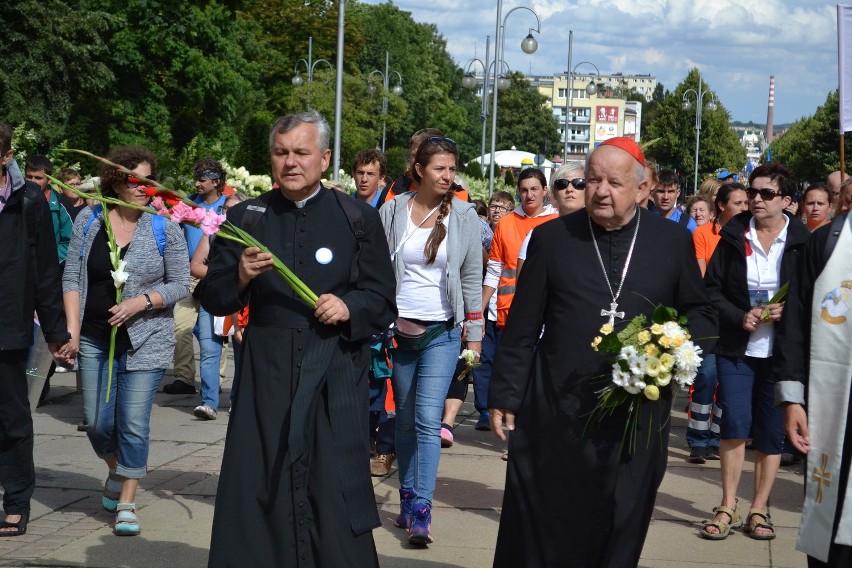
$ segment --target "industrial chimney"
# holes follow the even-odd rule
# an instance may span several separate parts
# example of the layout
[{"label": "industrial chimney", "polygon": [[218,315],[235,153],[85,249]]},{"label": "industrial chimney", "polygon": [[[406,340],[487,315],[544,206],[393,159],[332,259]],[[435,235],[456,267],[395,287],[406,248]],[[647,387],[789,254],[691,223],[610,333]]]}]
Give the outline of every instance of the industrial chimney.
[{"label": "industrial chimney", "polygon": [[774,134],[773,130],[774,126],[774,115],[773,117],[774,109],[775,76],[770,76],[770,78],[768,105],[767,120],[766,125],[765,140],[767,144],[772,141]]}]

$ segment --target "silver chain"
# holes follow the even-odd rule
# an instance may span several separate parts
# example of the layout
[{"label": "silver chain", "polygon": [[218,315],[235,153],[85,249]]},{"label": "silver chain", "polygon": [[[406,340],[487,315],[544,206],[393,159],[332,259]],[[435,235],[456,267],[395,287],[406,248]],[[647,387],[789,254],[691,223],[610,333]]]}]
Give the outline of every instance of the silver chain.
[{"label": "silver chain", "polygon": [[590,214],[588,220],[591,238],[609,291],[612,298],[613,302],[617,302],[621,292],[626,276],[632,256],[637,239],[640,219],[640,212],[637,207],[635,213],[637,216],[636,225],[624,267],[622,272],[620,284],[617,291],[613,292],[612,288],[602,256],[595,238]]}]

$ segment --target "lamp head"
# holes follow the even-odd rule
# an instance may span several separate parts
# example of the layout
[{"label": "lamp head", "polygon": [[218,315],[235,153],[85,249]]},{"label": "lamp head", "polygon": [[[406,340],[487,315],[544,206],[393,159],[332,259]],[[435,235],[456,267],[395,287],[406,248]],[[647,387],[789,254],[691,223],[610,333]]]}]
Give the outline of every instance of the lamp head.
[{"label": "lamp head", "polygon": [[682,105],[683,110],[687,110],[687,111],[691,109],[692,105],[690,101],[688,99],[684,98]]},{"label": "lamp head", "polygon": [[500,90],[504,90],[508,89],[511,85],[511,81],[507,78],[502,76],[497,80],[497,88]]},{"label": "lamp head", "polygon": [[292,79],[291,81],[293,85],[293,86],[298,87],[302,86],[304,82],[300,75],[297,73]]},{"label": "lamp head", "polygon": [[585,90],[587,94],[592,95],[596,94],[598,89],[594,82],[590,81],[586,87]]},{"label": "lamp head", "polygon": [[376,92],[376,87],[373,83],[369,83],[367,87],[368,94],[370,95],[374,95]]},{"label": "lamp head", "polygon": [[403,89],[401,85],[396,85],[392,88],[392,92],[396,95],[401,96],[403,92]]},{"label": "lamp head", "polygon": [[527,54],[532,54],[537,50],[538,44],[536,40],[530,32],[527,37],[522,41],[521,45],[521,49]]},{"label": "lamp head", "polygon": [[718,107],[715,101],[716,100],[711,99],[708,103],[706,108],[710,111],[716,111]]},{"label": "lamp head", "polygon": [[466,74],[462,79],[462,85],[464,88],[471,89],[475,88],[477,82],[475,78],[472,74]]}]

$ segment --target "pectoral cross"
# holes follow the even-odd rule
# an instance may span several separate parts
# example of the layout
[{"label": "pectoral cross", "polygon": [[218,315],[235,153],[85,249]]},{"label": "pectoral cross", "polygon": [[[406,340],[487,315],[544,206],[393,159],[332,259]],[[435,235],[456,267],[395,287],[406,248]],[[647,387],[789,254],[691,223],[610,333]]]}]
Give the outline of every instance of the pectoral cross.
[{"label": "pectoral cross", "polygon": [[822,465],[821,469],[817,467],[813,467],[813,474],[811,480],[817,482],[817,493],[815,497],[815,503],[821,503],[823,495],[823,487],[830,487],[832,475],[831,472],[827,471],[828,460],[829,458],[828,454],[824,453],[822,455]]},{"label": "pectoral cross", "polygon": [[622,311],[622,312],[617,311],[618,306],[617,302],[612,302],[610,305],[610,310],[602,309],[600,316],[608,316],[609,319],[608,322],[609,325],[614,325],[616,316],[617,317],[622,320],[626,314]]}]

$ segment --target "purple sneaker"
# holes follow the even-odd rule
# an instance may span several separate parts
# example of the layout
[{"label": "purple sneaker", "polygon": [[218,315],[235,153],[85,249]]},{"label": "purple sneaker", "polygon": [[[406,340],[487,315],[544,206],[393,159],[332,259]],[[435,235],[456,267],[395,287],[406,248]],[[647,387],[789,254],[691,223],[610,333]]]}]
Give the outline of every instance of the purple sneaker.
[{"label": "purple sneaker", "polygon": [[412,519],[415,496],[415,492],[400,489],[400,513],[394,522],[394,525],[399,528],[409,529],[412,524]]},{"label": "purple sneaker", "polygon": [[429,505],[418,505],[413,511],[411,527],[409,529],[409,544],[423,546],[433,543],[434,540],[430,532],[431,522],[431,509]]}]

